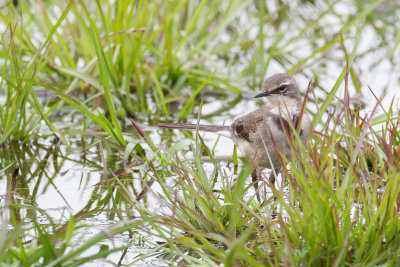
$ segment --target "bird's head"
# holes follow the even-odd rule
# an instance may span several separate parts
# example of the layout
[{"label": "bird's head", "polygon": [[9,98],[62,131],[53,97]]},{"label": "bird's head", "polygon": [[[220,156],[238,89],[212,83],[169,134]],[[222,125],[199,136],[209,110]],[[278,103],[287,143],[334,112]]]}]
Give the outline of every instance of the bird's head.
[{"label": "bird's head", "polygon": [[262,85],[262,92],[253,97],[258,98],[263,97],[267,97],[270,101],[277,97],[280,98],[297,100],[301,97],[299,89],[295,80],[292,76],[282,73],[277,73],[265,79]]}]

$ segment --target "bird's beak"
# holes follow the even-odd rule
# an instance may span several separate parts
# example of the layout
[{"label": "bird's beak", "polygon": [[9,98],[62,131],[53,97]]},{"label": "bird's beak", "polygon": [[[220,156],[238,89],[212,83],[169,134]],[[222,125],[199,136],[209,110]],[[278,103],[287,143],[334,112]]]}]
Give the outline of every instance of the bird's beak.
[{"label": "bird's beak", "polygon": [[270,92],[269,92],[264,91],[254,96],[254,98],[258,98],[270,95]]}]

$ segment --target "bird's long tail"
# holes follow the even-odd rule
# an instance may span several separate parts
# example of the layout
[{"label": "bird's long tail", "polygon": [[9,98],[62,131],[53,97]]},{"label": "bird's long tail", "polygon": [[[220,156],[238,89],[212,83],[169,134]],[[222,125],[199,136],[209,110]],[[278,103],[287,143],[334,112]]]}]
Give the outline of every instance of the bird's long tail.
[{"label": "bird's long tail", "polygon": [[228,126],[205,125],[190,124],[176,123],[175,123],[159,123],[157,126],[159,127],[172,129],[191,130],[196,130],[197,128],[201,131],[213,132],[230,131],[230,127]]}]

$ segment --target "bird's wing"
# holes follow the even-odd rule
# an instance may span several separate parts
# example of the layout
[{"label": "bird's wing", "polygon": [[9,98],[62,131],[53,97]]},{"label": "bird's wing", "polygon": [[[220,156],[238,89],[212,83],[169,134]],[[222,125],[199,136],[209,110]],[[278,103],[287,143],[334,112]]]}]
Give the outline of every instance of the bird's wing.
[{"label": "bird's wing", "polygon": [[[266,131],[265,127],[273,127],[269,130],[278,135],[291,135],[292,131],[288,121],[281,116],[267,111],[257,110],[237,119],[231,126],[233,134],[251,143],[255,140],[254,139],[259,137],[259,135],[255,134],[258,128],[263,132]],[[296,114],[291,121],[296,130],[297,126],[298,128],[299,118]],[[299,134],[302,135],[302,129]],[[263,135],[264,137],[271,134]]]},{"label": "bird's wing", "polygon": [[260,110],[256,110],[246,115],[241,117],[234,121],[232,125],[231,124],[232,134],[233,134],[249,142],[252,142],[252,133],[256,132],[258,127],[264,120],[266,116],[265,117],[266,114]]}]

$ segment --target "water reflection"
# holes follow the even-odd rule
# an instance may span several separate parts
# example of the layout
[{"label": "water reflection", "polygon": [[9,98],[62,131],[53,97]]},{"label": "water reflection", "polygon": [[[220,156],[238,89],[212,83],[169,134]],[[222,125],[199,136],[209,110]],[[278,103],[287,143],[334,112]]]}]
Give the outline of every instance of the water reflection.
[{"label": "water reflection", "polygon": [[[115,180],[111,174],[114,173],[116,178],[137,193],[142,189],[134,189],[131,175],[127,172],[121,173],[126,167],[116,151],[99,152],[99,146],[92,146],[87,149],[67,148],[55,138],[44,142],[36,141],[24,145],[16,144],[10,144],[0,150],[0,168],[2,172],[0,182],[1,194],[3,198],[3,204],[26,204],[36,208],[46,210],[52,217],[59,218],[62,222],[67,209],[69,214],[80,216],[84,214],[100,212],[104,210],[108,211],[110,221],[116,216],[113,208],[120,206],[120,201],[114,186]],[[16,217],[19,221],[35,216],[35,209],[17,209]],[[105,162],[101,158],[101,153],[105,154]]]},{"label": "water reflection", "polygon": [[[84,150],[77,140],[71,140],[72,147],[66,147],[56,137],[33,141],[28,144],[11,143],[0,149],[0,186],[1,202],[0,217],[2,222],[8,222],[11,229],[23,225],[29,229],[32,225],[33,231],[20,231],[20,237],[25,239],[29,243],[36,239],[41,240],[40,233],[35,230],[47,231],[57,239],[67,228],[69,221],[72,215],[78,228],[74,234],[73,243],[77,246],[99,233],[98,227],[104,228],[114,224],[118,221],[140,216],[132,207],[132,201],[131,196],[136,196],[136,200],[148,203],[147,189],[152,183],[140,157],[136,157],[128,162],[123,162],[122,157],[116,149],[106,143],[86,142]],[[133,234],[129,229],[126,234],[100,243],[101,247],[93,246],[87,253],[95,255],[103,249],[123,247],[131,243],[130,256],[121,251],[112,256],[117,262],[123,259],[132,261],[133,257],[144,252],[147,247],[132,242]],[[135,239],[139,239],[141,234],[135,233]]]}]

